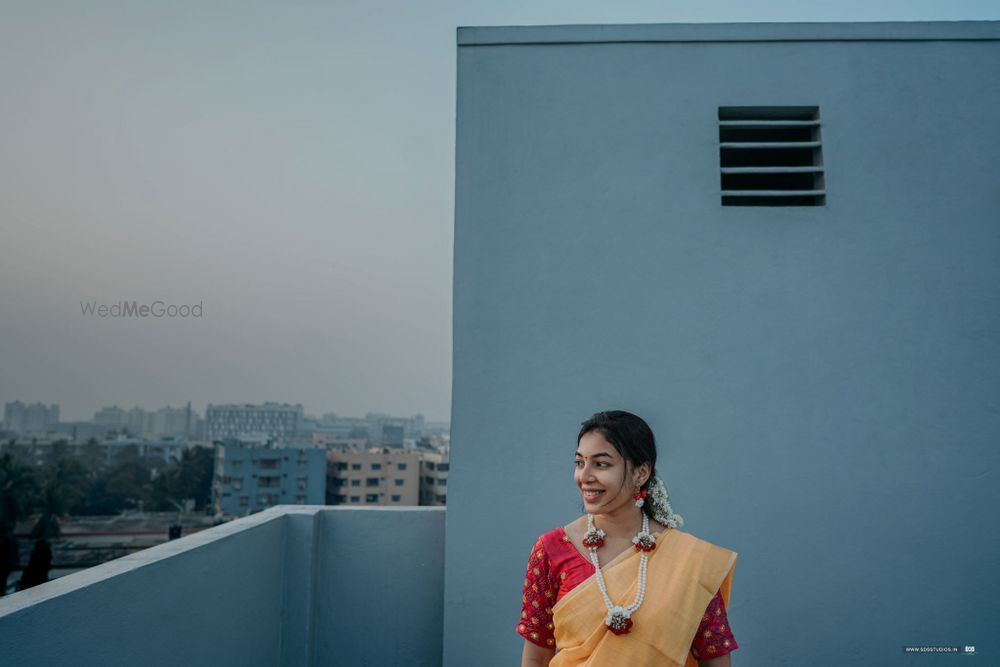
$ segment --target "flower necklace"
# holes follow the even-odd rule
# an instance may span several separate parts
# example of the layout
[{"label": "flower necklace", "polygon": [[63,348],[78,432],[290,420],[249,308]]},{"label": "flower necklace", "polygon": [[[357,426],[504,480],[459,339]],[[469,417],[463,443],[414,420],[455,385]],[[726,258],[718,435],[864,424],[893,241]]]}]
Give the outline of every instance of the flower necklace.
[{"label": "flower necklace", "polygon": [[609,597],[596,550],[605,543],[606,532],[595,527],[593,514],[588,514],[588,530],[582,542],[588,549],[595,571],[598,585],[608,613],[605,620],[606,626],[616,635],[627,634],[634,625],[631,617],[640,607],[644,598],[646,587],[646,572],[649,553],[656,548],[656,543],[649,531],[649,518],[643,511],[642,516],[642,528],[632,540],[635,549],[641,552],[638,576],[638,584],[636,597],[633,603],[626,607],[614,605]]}]

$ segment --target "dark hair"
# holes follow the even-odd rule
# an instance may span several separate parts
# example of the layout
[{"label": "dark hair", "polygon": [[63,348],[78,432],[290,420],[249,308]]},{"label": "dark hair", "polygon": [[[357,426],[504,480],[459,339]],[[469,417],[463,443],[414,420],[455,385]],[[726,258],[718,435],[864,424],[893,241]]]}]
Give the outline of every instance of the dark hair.
[{"label": "dark hair", "polygon": [[[626,461],[636,468],[647,462],[650,467],[650,475],[640,488],[645,490],[656,475],[656,462],[657,454],[654,434],[647,423],[641,418],[629,412],[618,410],[597,412],[582,423],[578,436],[577,443],[588,433],[596,431],[602,435]],[[652,519],[653,517],[652,503],[647,500],[641,509]]]}]

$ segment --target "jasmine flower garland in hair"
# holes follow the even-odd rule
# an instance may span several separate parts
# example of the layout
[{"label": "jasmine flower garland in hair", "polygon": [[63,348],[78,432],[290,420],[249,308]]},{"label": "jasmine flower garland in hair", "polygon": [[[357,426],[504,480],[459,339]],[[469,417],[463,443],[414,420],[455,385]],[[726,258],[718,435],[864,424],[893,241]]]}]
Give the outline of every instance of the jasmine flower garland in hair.
[{"label": "jasmine flower garland in hair", "polygon": [[649,495],[651,499],[653,514],[653,518],[658,522],[669,527],[677,529],[683,526],[684,521],[682,516],[673,512],[667,491],[660,477],[657,475],[649,485]]}]

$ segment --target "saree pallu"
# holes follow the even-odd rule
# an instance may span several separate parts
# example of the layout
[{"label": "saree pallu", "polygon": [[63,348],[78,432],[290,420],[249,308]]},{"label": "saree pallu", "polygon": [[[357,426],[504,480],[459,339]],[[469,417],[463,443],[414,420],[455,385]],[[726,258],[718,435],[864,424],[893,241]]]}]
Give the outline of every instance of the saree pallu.
[{"label": "saree pallu", "polygon": [[[641,607],[632,617],[634,625],[629,633],[615,636],[605,625],[607,610],[594,576],[572,590],[553,607],[556,646],[558,650],[549,667],[642,667],[647,665],[697,667],[698,662],[690,653],[692,640],[701,622],[706,607],[719,590],[728,607],[732,578],[738,554],[675,529],[667,529],[658,536],[656,548],[648,558],[646,593]],[[630,549],[601,568],[609,594],[614,603],[626,606],[634,601],[638,583],[639,552]]]}]

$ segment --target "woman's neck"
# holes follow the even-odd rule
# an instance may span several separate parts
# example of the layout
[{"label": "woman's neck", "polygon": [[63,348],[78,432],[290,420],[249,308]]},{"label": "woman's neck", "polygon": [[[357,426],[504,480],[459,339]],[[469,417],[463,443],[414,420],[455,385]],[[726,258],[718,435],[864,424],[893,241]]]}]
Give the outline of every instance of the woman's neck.
[{"label": "woman's neck", "polygon": [[596,526],[605,531],[608,536],[614,538],[631,538],[641,529],[642,521],[642,511],[631,503],[629,503],[610,513],[599,513],[594,515]]}]

